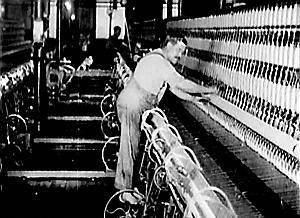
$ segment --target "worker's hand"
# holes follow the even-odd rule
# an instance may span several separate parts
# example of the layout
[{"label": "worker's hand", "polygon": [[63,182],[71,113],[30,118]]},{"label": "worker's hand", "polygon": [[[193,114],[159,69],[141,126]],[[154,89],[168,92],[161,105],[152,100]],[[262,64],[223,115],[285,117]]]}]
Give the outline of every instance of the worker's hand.
[{"label": "worker's hand", "polygon": [[197,93],[195,93],[193,94],[194,100],[192,101],[197,102],[205,102],[210,101],[210,99],[212,95],[216,95],[218,92],[217,88],[215,87],[205,87],[203,85],[201,92]]},{"label": "worker's hand", "polygon": [[211,95],[219,93],[218,92],[218,90],[216,86],[212,86],[210,87],[206,87],[206,90],[205,88],[204,92],[201,93],[201,95]]},{"label": "worker's hand", "polygon": [[202,102],[206,102],[210,101],[210,96],[208,95],[202,95],[200,96],[194,96],[194,101],[195,103]]}]

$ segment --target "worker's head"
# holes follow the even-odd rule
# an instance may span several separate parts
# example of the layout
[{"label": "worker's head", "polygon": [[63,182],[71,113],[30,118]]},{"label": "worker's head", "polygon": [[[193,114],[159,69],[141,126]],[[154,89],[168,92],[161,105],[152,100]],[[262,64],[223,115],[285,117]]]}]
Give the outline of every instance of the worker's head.
[{"label": "worker's head", "polygon": [[184,36],[179,34],[175,35],[174,34],[172,35],[167,35],[166,38],[163,43],[162,46],[163,51],[166,58],[167,59],[173,64],[177,64],[186,49],[187,42]]},{"label": "worker's head", "polygon": [[117,38],[120,36],[121,32],[121,27],[119,26],[114,26],[114,31],[113,35]]}]

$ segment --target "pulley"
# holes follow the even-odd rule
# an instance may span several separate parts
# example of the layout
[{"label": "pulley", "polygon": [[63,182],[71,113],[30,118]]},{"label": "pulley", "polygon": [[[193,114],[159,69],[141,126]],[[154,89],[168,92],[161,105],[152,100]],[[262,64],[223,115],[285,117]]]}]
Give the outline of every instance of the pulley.
[{"label": "pulley", "polygon": [[116,96],[113,94],[109,94],[105,96],[102,100],[100,104],[101,111],[104,117],[107,113],[116,111]]},{"label": "pulley", "polygon": [[106,168],[106,171],[115,171],[117,164],[118,159],[119,145],[120,137],[116,136],[117,137],[112,137],[107,140],[102,149],[102,160]]},{"label": "pulley", "polygon": [[155,172],[154,175],[154,183],[159,190],[164,190],[164,191],[168,190],[168,185],[167,181],[166,172],[164,167],[158,167]]},{"label": "pulley", "polygon": [[108,138],[118,136],[120,135],[120,127],[117,115],[115,112],[109,112],[102,118],[101,125],[101,130],[105,138]]},{"label": "pulley", "polygon": [[136,205],[127,203],[129,202],[123,202],[122,196],[125,194],[131,195],[135,195],[141,197],[140,193],[134,190],[129,189],[125,189],[115,193],[108,201],[105,206],[103,217],[106,218],[121,218],[123,217],[130,218],[145,217],[143,216],[142,215],[143,209],[142,204],[136,204]]},{"label": "pulley", "polygon": [[27,124],[24,118],[18,114],[9,114],[6,120],[7,126],[7,140],[8,144],[12,144],[17,141],[17,138],[22,134],[28,133],[27,132]]}]

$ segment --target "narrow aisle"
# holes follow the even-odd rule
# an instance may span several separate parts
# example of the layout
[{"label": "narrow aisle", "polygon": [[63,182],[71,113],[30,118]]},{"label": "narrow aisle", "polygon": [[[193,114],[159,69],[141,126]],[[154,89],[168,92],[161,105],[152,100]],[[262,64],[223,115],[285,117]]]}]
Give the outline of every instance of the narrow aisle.
[{"label": "narrow aisle", "polygon": [[102,159],[102,149],[104,144],[107,140],[102,133],[101,128],[102,115],[100,105],[103,95],[103,87],[108,77],[87,77],[82,80],[75,80],[75,83],[82,81],[78,84],[70,84],[76,86],[76,90],[71,89],[69,93],[78,92],[76,97],[71,95],[67,98],[49,103],[46,119],[41,125],[41,131],[32,137],[31,151],[30,155],[26,158],[22,166],[13,168],[8,171],[8,176],[2,177],[1,196],[1,209],[3,218],[49,217],[76,217],[97,218],[102,217],[105,204],[109,198],[115,191],[113,186],[114,176],[114,172],[107,172]]}]

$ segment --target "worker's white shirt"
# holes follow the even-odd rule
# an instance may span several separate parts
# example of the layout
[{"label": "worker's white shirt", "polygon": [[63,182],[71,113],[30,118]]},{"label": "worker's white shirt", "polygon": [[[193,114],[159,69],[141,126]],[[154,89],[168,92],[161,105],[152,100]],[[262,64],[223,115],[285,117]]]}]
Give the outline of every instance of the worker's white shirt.
[{"label": "worker's white shirt", "polygon": [[166,89],[166,85],[173,87],[184,79],[176,70],[173,66],[168,60],[163,57],[161,49],[156,49],[149,54],[144,57],[140,61],[137,65],[133,76],[141,87],[147,91],[153,94],[158,96],[158,100],[159,102]]}]

